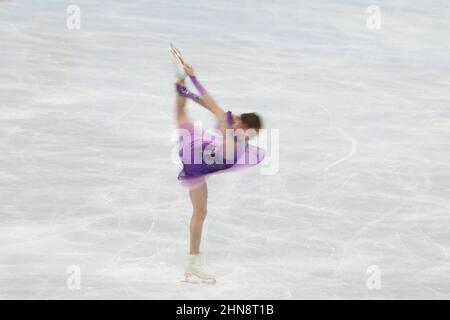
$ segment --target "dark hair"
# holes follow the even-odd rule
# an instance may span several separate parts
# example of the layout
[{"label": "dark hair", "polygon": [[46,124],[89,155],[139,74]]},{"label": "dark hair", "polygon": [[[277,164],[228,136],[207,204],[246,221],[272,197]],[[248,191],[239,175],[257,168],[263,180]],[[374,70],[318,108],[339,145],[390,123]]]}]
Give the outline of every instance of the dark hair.
[{"label": "dark hair", "polygon": [[240,117],[242,123],[250,128],[255,129],[257,130],[262,128],[262,121],[260,117],[255,113],[242,113]]}]

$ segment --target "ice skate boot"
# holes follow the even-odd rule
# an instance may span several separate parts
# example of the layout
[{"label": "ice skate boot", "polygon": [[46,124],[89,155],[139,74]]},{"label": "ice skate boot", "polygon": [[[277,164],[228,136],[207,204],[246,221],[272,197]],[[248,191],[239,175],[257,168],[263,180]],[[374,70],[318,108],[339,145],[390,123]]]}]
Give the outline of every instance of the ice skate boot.
[{"label": "ice skate boot", "polygon": [[181,54],[173,45],[174,44],[170,44],[171,47],[169,51],[170,53],[171,58],[174,64],[175,70],[175,74],[178,80],[182,80],[186,78],[187,74],[184,68],[185,63],[183,58]]},{"label": "ice skate boot", "polygon": [[185,267],[185,281],[190,282],[192,276],[199,278],[203,282],[212,283],[216,283],[215,274],[206,268],[203,262],[202,255],[189,255],[187,263]]}]

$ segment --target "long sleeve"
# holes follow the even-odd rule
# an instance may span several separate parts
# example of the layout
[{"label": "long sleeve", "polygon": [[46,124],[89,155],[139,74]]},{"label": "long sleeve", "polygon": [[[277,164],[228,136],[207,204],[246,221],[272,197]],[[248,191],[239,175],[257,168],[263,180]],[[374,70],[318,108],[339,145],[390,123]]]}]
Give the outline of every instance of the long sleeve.
[{"label": "long sleeve", "polygon": [[203,96],[207,94],[207,93],[206,89],[202,86],[196,77],[197,76],[189,76],[192,82],[202,97]]},{"label": "long sleeve", "polygon": [[197,95],[189,91],[186,87],[181,85],[177,83],[176,85],[176,89],[179,95],[183,96],[192,100],[197,103],[199,103],[200,97]]}]

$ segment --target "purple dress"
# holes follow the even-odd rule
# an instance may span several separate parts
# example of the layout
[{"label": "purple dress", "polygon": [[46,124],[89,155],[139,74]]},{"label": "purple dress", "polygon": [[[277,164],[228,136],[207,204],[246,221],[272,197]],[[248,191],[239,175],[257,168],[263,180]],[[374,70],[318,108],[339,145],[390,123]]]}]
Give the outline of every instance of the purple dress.
[{"label": "purple dress", "polygon": [[[204,130],[195,130],[192,123],[187,123],[180,126],[180,129],[185,129],[188,134],[180,138],[180,148],[179,155],[183,164],[183,167],[177,178],[187,187],[193,187],[205,181],[206,176],[216,173],[249,167],[257,164],[263,160],[265,155],[262,149],[244,142],[237,141],[235,144],[234,157],[231,159],[226,159],[222,154],[223,147],[221,143],[215,139],[211,139]],[[230,126],[233,122],[232,114],[229,110],[227,113],[227,122]]]}]

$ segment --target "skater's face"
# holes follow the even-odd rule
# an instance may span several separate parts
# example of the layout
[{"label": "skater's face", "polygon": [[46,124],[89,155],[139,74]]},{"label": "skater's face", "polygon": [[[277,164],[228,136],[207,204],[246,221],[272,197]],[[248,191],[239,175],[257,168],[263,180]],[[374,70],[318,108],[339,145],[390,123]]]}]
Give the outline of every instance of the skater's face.
[{"label": "skater's face", "polygon": [[233,126],[235,130],[235,134],[238,140],[242,141],[255,139],[254,138],[258,135],[259,132],[260,131],[252,128],[249,128],[248,126],[241,123],[237,123]]},{"label": "skater's face", "polygon": [[238,120],[236,124],[237,125],[246,132],[245,136],[245,140],[250,140],[254,138],[258,135],[259,131],[259,130],[262,126],[262,122],[261,119],[258,114],[257,114],[253,112],[249,113],[242,113],[238,118]]}]

